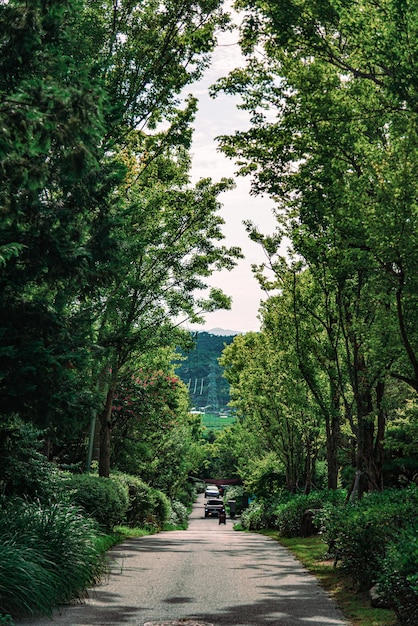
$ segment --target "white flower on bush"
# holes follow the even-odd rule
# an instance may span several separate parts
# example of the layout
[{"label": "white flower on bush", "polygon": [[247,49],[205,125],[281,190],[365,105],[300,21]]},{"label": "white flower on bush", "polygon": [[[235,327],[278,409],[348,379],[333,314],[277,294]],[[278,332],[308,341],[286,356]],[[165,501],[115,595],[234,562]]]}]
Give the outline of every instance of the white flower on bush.
[{"label": "white flower on bush", "polygon": [[169,522],[170,524],[175,525],[182,524],[186,522],[188,518],[188,511],[185,505],[183,505],[179,500],[172,500],[171,503],[171,512]]}]

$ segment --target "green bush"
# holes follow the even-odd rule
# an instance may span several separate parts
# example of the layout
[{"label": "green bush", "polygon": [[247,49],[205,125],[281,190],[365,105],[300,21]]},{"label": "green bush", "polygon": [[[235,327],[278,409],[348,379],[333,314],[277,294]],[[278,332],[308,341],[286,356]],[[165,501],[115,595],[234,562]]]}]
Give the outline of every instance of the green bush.
[{"label": "green bush", "polygon": [[[321,510],[327,502],[343,502],[345,495],[343,491],[327,490],[323,491],[314,491],[308,494],[300,494],[287,498],[276,507],[274,513],[275,519],[274,526],[278,531],[281,536],[289,538],[301,536],[302,532],[303,520],[305,512],[309,510],[315,512]],[[315,521],[316,517],[314,514],[313,518]]]},{"label": "green bush", "polygon": [[360,506],[346,510],[346,515],[341,519],[339,531],[335,546],[337,556],[343,571],[354,579],[361,589],[369,589],[376,581],[385,552],[388,535],[388,528],[386,528],[380,512],[375,509],[369,510]]},{"label": "green bush", "polygon": [[240,522],[242,527],[247,530],[261,530],[266,529],[271,527],[269,521],[268,517],[266,514],[266,506],[264,502],[260,501],[255,501],[250,504],[248,508],[243,511],[241,515]]},{"label": "green bush", "polygon": [[87,588],[99,579],[104,570],[104,561],[96,545],[97,527],[93,520],[86,518],[79,508],[70,505],[54,503],[48,506],[15,499],[11,500],[2,500],[0,512],[0,613],[8,613],[15,617],[27,615],[45,614],[50,615],[54,607],[75,598],[81,598]]},{"label": "green bush", "polygon": [[64,475],[53,463],[49,461],[41,451],[42,446],[41,437],[43,436],[40,430],[16,417],[10,419],[2,425],[0,441],[0,492],[10,497],[14,496],[35,499],[45,502],[58,499],[63,487]]},{"label": "green bush", "polygon": [[227,488],[224,498],[224,501],[227,506],[229,500],[235,500],[235,511],[237,515],[240,515],[244,509],[244,490],[242,486],[236,485],[232,485]]},{"label": "green bush", "polygon": [[416,524],[400,532],[388,545],[385,557],[382,562],[382,567],[378,576],[379,590],[391,602],[399,621],[402,626],[415,626],[418,622],[418,525]]},{"label": "green bush", "polygon": [[[171,507],[170,502],[166,495],[157,489],[152,489],[152,495],[154,510],[153,514],[157,528],[157,529],[161,529],[164,525],[169,519],[171,511]],[[151,523],[154,523],[154,520],[151,520]]]},{"label": "green bush", "polygon": [[196,498],[197,493],[197,489],[194,483],[187,482],[175,495],[174,499],[181,502],[184,506],[189,507],[192,505]]},{"label": "green bush", "polygon": [[360,588],[370,588],[378,579],[384,563],[390,543],[398,543],[399,530],[411,525],[415,520],[418,503],[418,490],[415,486],[406,489],[396,490],[389,490],[379,493],[366,494],[361,500],[342,506],[326,506],[318,516],[324,540],[327,544],[329,551],[335,553],[343,570],[354,579]]},{"label": "green bush", "polygon": [[103,530],[112,530],[114,526],[125,522],[129,504],[129,497],[128,488],[118,480],[111,478],[100,477],[93,474],[82,474],[78,475],[72,475],[67,478],[67,488],[71,496],[71,501],[83,508],[83,510],[97,522]]},{"label": "green bush", "polygon": [[128,492],[129,503],[126,514],[126,518],[127,524],[131,527],[139,527],[148,528],[152,530],[160,530],[169,519],[171,511],[170,503],[167,497],[160,491],[149,486],[139,478],[134,476],[118,472],[112,475],[112,478],[123,486]]},{"label": "green bush", "polygon": [[126,515],[126,520],[129,527],[143,527],[148,517],[152,515],[154,506],[152,490],[149,486],[138,477],[122,473],[116,473],[112,475],[115,480],[120,482],[128,491],[129,503]]}]

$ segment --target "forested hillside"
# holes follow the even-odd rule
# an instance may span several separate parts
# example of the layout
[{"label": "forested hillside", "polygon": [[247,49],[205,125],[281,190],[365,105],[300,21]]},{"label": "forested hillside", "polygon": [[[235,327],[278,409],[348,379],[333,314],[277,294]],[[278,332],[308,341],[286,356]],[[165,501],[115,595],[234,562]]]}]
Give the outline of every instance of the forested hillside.
[{"label": "forested hillside", "polygon": [[192,405],[196,410],[200,410],[204,407],[209,412],[224,412],[230,400],[229,384],[223,375],[223,369],[218,362],[224,348],[233,341],[235,335],[217,335],[205,332],[195,332],[193,336],[194,347],[187,351],[179,351],[183,358],[177,362],[176,372],[188,388]]}]

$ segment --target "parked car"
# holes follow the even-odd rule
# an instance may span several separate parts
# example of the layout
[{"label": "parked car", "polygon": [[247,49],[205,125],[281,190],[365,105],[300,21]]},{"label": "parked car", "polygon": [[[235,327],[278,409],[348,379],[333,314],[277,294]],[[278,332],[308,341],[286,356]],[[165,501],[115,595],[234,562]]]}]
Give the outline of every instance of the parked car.
[{"label": "parked car", "polygon": [[215,485],[207,485],[205,489],[204,497],[206,498],[210,497],[211,498],[219,498],[220,496],[219,490],[217,486]]},{"label": "parked car", "polygon": [[212,515],[217,517],[220,513],[225,511],[223,501],[220,499],[212,499],[212,498],[207,500],[205,504],[205,517],[208,517]]}]

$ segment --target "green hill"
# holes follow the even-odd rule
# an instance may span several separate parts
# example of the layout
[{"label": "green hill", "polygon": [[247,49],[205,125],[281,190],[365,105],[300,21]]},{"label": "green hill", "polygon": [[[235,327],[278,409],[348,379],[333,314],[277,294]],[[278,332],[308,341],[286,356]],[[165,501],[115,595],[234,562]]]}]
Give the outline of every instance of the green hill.
[{"label": "green hill", "polygon": [[193,409],[213,414],[224,413],[228,411],[228,404],[230,399],[228,382],[223,377],[223,368],[219,365],[218,360],[225,346],[231,344],[235,335],[220,336],[205,332],[197,332],[193,334],[195,346],[189,353],[179,352],[184,359],[176,362],[176,373],[188,387]]}]

